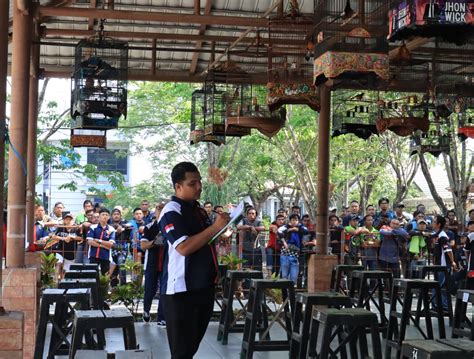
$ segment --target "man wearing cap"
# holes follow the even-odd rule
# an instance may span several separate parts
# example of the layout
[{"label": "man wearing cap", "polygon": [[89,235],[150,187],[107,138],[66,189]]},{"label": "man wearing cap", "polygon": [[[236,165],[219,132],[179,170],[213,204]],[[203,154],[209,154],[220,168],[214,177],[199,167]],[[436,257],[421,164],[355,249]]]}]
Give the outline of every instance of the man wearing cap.
[{"label": "man wearing cap", "polygon": [[410,278],[414,277],[414,270],[416,265],[425,262],[425,257],[428,253],[427,248],[427,243],[432,235],[432,232],[427,230],[427,224],[425,218],[421,218],[417,220],[417,224],[416,229],[411,230],[409,233],[410,238],[408,247],[409,263],[410,264],[406,267],[408,271],[404,274],[406,278]]},{"label": "man wearing cap", "polygon": [[69,270],[70,266],[74,261],[77,248],[77,243],[82,241],[81,233],[79,227],[73,225],[73,216],[69,213],[65,213],[63,220],[63,225],[59,226],[51,237],[52,240],[57,240],[58,242],[53,248],[53,252],[55,252],[58,260],[57,269],[58,278],[62,278],[65,271]]},{"label": "man wearing cap", "polygon": [[109,272],[111,276],[111,286],[115,287],[119,281],[121,285],[126,284],[126,271],[122,268],[126,261],[128,250],[129,250],[131,226],[126,220],[122,219],[122,214],[120,208],[114,208],[109,223],[116,231],[116,236],[114,245],[112,249],[112,260]]}]

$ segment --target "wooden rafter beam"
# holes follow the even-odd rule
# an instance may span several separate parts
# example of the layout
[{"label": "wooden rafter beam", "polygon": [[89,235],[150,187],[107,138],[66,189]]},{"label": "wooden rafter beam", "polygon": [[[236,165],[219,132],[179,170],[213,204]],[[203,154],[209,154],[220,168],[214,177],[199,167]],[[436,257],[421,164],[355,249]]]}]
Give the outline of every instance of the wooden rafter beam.
[{"label": "wooden rafter beam", "polygon": [[[194,52],[191,62],[189,73],[193,75],[196,71],[199,58],[199,52]],[[212,6],[212,0],[206,0],[204,15],[210,15]],[[199,30],[198,35],[204,35],[206,31],[207,25],[203,24],[201,24]],[[200,40],[196,42],[195,48],[199,50],[200,49],[201,49],[203,45],[203,41]]]},{"label": "wooden rafter beam", "polygon": [[201,15],[174,13],[135,11],[116,10],[106,9],[108,10],[97,9],[62,7],[38,6],[38,16],[68,17],[79,18],[97,18],[114,19],[138,21],[163,22],[169,22],[178,24],[183,23],[214,25],[224,25],[250,27],[267,27],[267,19],[261,18],[253,18],[230,16],[221,16]]},{"label": "wooden rafter beam", "polygon": [[[88,19],[88,30],[93,30],[94,28],[95,23],[96,19],[91,17],[91,18]],[[90,0],[90,7],[91,9],[95,9],[97,5],[97,0]]]},{"label": "wooden rafter beam", "polygon": [[[231,43],[238,39],[237,37],[229,36],[197,35],[164,33],[154,32],[138,32],[116,31],[106,31],[107,36],[124,39],[151,39],[175,41],[197,42],[197,41],[221,43]],[[56,29],[46,28],[44,31],[44,37],[61,37],[65,36],[82,38],[94,35],[95,31],[72,29]],[[275,39],[271,41],[275,44],[284,45],[306,45],[306,42],[302,41],[296,41],[284,39]],[[246,37],[241,40],[242,43],[251,43],[254,41],[254,37]],[[261,38],[261,42],[268,43],[268,38]]]},{"label": "wooden rafter beam", "polygon": [[[432,39],[430,38],[424,38],[418,37],[405,43],[405,44],[407,48],[410,52],[432,41]],[[399,52],[400,47],[395,48],[389,51],[389,58],[392,59],[396,58]]]},{"label": "wooden rafter beam", "polygon": [[200,15],[200,7],[201,1],[199,0],[194,0],[194,14],[196,15]]}]

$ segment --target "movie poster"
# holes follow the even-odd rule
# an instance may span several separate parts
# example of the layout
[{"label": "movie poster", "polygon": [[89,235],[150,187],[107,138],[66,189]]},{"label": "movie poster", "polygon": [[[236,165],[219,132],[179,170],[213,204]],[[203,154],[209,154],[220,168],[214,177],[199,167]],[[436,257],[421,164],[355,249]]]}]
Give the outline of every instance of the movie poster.
[{"label": "movie poster", "polygon": [[458,25],[466,25],[473,24],[474,0],[404,0],[389,12],[389,39],[398,32],[404,29],[421,26]]}]

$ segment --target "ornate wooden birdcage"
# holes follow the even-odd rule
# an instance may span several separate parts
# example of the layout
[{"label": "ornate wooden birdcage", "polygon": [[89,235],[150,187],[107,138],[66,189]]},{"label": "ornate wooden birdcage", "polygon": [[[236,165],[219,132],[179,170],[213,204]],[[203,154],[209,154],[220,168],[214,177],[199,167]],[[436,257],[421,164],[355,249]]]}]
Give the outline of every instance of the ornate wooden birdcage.
[{"label": "ornate wooden birdcage", "polygon": [[421,133],[418,131],[412,135],[410,143],[410,156],[418,153],[429,153],[438,158],[441,153],[449,153],[450,149],[450,140],[449,135],[445,134],[443,130],[438,128],[439,129],[432,129],[425,133]]},{"label": "ornate wooden birdcage", "polygon": [[250,90],[241,97],[240,102],[235,106],[231,107],[226,116],[226,131],[233,131],[234,129],[243,128],[256,129],[265,136],[272,137],[284,126],[286,118],[286,110],[283,106],[278,110],[271,112],[265,104],[266,88],[262,86],[251,85]]},{"label": "ornate wooden birdcage", "polygon": [[411,135],[416,131],[426,132],[430,129],[429,112],[433,107],[429,100],[429,96],[424,96],[421,100],[418,95],[413,95],[390,101],[386,101],[382,100],[378,101],[379,112],[376,122],[376,126],[379,133],[383,133],[387,130],[390,130],[400,136],[406,137]]},{"label": "ornate wooden birdcage", "polygon": [[[441,86],[436,88],[437,92],[436,99],[436,114],[440,117],[450,121],[457,121],[458,129],[458,136],[462,141],[468,138],[474,138],[474,92],[472,87],[465,88],[465,91],[461,91],[457,92],[457,96],[439,92],[438,90],[448,90],[449,86]],[[451,84],[451,93],[454,87]],[[458,85],[458,90],[462,89]]]},{"label": "ornate wooden birdcage", "polygon": [[473,1],[459,0],[442,1],[436,0],[400,0],[394,7],[389,10],[389,33],[388,37],[389,41],[395,41],[404,40],[415,37],[439,38],[457,45],[463,45],[468,39],[474,35],[473,19],[474,5]]},{"label": "ornate wooden birdcage", "polygon": [[380,14],[388,9],[387,2],[382,0],[366,1],[353,1],[353,5],[349,0],[314,0],[315,14],[315,26],[309,40],[310,46],[314,48],[308,55],[314,58],[314,83],[318,86],[325,83],[329,79],[336,80],[335,85],[340,83],[358,86],[365,89],[377,87],[379,81],[387,81],[389,77],[389,68],[388,45],[383,35],[385,26]]},{"label": "ornate wooden birdcage", "polygon": [[97,36],[81,40],[77,45],[75,51],[75,65],[72,79],[71,104],[72,128],[81,129],[93,129],[104,130],[117,128],[119,119],[127,116],[127,83],[128,61],[128,43],[105,37],[103,31],[103,21],[101,21],[100,30]]},{"label": "ornate wooden birdcage", "polygon": [[332,114],[333,118],[332,129],[332,138],[346,134],[353,134],[358,137],[367,140],[372,134],[378,134],[375,122],[377,115],[377,106],[375,101],[364,98],[365,94],[364,93],[360,93],[339,102],[336,100],[334,101]]},{"label": "ornate wooden birdcage", "polygon": [[242,103],[242,98],[248,97],[248,92],[252,90],[249,81],[248,74],[242,71],[230,62],[227,61],[214,70],[209,70],[203,88],[194,92],[192,96],[191,123],[191,144],[202,142],[211,142],[217,145],[224,144],[226,137],[241,137],[250,134],[250,129],[236,126],[230,129],[226,130],[226,118],[228,114],[240,104]]},{"label": "ornate wooden birdcage", "polygon": [[[269,42],[268,55],[268,64],[267,103],[271,112],[286,104],[306,104],[315,111],[319,111],[319,96],[312,80],[312,64],[304,58],[307,54],[307,44],[308,30],[314,25],[311,17],[300,15],[297,0],[291,0],[289,3],[289,12],[283,17],[270,19],[268,23],[268,37]],[[284,45],[282,40],[287,40]]]}]

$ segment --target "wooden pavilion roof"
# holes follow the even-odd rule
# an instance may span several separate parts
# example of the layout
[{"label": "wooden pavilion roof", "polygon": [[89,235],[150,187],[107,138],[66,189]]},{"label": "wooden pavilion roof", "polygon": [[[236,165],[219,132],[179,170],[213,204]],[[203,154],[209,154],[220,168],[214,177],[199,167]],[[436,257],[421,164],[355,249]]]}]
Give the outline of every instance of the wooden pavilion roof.
[{"label": "wooden pavilion roof", "polygon": [[[134,80],[188,82],[202,82],[209,65],[217,58],[225,59],[227,50],[231,60],[247,72],[252,73],[252,81],[263,84],[267,82],[267,60],[265,53],[268,42],[268,19],[286,12],[289,0],[284,0],[282,6],[271,0],[40,0],[33,12],[41,27],[40,48],[41,57],[40,64],[46,77],[70,77],[74,64],[74,47],[77,42],[96,33],[99,19],[104,18],[106,35],[129,41],[129,79]],[[462,79],[472,82],[474,77],[474,41],[470,41],[465,45],[459,46],[425,38],[413,38],[405,44],[411,52],[412,64],[392,62],[391,67],[391,80],[386,88],[404,91],[424,91],[433,77],[432,70],[436,68],[436,77],[448,83]],[[334,13],[340,13],[344,7],[346,0],[299,0],[301,13],[330,28]],[[363,5],[383,24],[387,23],[387,10],[397,1],[357,0],[350,2],[357,6]],[[244,56],[255,44],[258,37],[262,56]],[[401,43],[390,43],[389,52],[391,60],[396,59]],[[290,33],[287,38],[278,39],[283,45],[296,45]],[[389,25],[378,28],[385,32],[379,35],[386,37]],[[308,35],[314,29],[308,27]],[[305,42],[301,41],[301,46],[305,48]],[[376,3],[384,5],[376,7]]]}]

